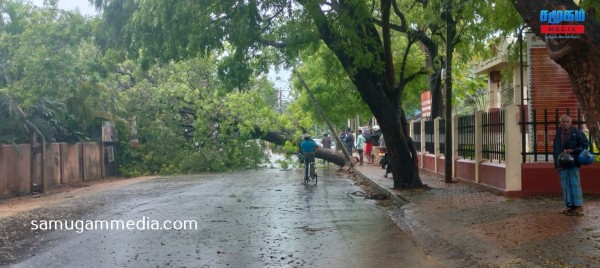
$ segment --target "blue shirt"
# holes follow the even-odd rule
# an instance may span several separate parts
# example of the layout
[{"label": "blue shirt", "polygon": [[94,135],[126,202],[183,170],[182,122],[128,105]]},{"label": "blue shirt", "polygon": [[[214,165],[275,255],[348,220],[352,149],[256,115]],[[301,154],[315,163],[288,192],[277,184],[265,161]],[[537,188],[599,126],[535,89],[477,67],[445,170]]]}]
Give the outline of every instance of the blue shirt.
[{"label": "blue shirt", "polygon": [[319,147],[318,146],[313,140],[303,140],[300,145],[303,153],[314,153],[315,151],[315,147]]}]

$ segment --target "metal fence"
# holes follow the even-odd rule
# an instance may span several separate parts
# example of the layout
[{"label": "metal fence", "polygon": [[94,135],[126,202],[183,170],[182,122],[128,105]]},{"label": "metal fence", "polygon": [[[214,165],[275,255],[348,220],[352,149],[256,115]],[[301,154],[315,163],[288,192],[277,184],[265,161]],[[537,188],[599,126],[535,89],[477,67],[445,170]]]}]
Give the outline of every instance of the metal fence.
[{"label": "metal fence", "polygon": [[491,161],[496,160],[500,162],[505,160],[505,148],[504,144],[505,142],[504,138],[505,130],[505,110],[497,110],[496,111],[484,112],[482,116],[482,157]]},{"label": "metal fence", "polygon": [[425,121],[425,151],[426,151],[430,153],[435,153],[435,146],[434,142],[435,140],[435,136],[434,121],[432,120],[427,120],[429,121]]},{"label": "metal fence", "polygon": [[458,151],[458,155],[464,158],[473,160],[475,157],[475,115],[458,116],[458,124],[457,128],[458,132],[458,145],[457,143]]},{"label": "metal fence", "polygon": [[[476,115],[457,116],[457,153],[459,157],[474,160],[477,152],[481,153],[483,159],[501,162],[506,160],[505,144],[512,141],[505,140],[505,111],[500,109],[482,113],[481,122],[476,122]],[[540,114],[537,110],[532,109],[527,119],[519,122],[521,128],[525,130],[526,135],[523,135],[523,162],[552,162],[553,141],[556,130],[559,126],[559,117],[564,114],[570,115],[572,119],[572,125],[584,131],[590,141],[589,151],[595,154],[600,152],[598,145],[594,146],[586,127],[581,111],[572,112],[568,109],[549,111],[545,108]],[[421,121],[414,122],[412,135],[416,149],[420,151],[422,138],[425,145],[425,150],[430,153],[435,153],[435,132],[433,119],[424,122],[424,137],[421,137]],[[439,139],[440,153],[445,155],[445,125],[444,120],[439,120]],[[480,130],[482,142],[481,148],[476,148],[475,133]],[[476,130],[476,123],[480,123],[480,128]]]},{"label": "metal fence", "polygon": [[[556,132],[559,127],[559,117],[564,114],[570,115],[572,118],[572,125],[584,131],[590,141],[590,152],[595,153],[599,151],[592,146],[592,141],[590,138],[590,133],[585,131],[585,123],[580,108],[574,113],[567,109],[562,112],[558,109],[554,109],[553,113],[549,114],[548,109],[543,109],[541,116],[536,109],[532,109],[531,120],[524,122],[520,122],[521,126],[525,125],[525,131],[533,135],[529,135],[529,142],[530,146],[522,153],[524,162],[528,155],[531,162],[548,162],[553,161],[553,142]],[[523,144],[527,144],[527,140],[523,140]]]},{"label": "metal fence", "polygon": [[413,131],[412,135],[414,147],[415,147],[416,151],[420,152],[421,150],[421,125],[420,121],[415,121],[413,125]]}]

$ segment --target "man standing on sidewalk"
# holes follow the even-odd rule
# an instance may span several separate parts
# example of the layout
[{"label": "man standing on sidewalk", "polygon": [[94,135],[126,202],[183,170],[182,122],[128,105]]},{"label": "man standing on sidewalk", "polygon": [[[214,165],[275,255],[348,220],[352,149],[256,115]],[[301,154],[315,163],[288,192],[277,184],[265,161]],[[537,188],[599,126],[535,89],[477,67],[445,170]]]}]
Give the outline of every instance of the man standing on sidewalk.
[{"label": "man standing on sidewalk", "polygon": [[[559,172],[564,201],[567,209],[560,213],[570,216],[579,216],[583,215],[583,203],[582,190],[580,180],[580,164],[575,160],[582,150],[587,150],[589,146],[589,142],[583,131],[571,126],[572,120],[569,115],[562,115],[559,120],[560,124],[554,139],[553,152],[555,167]],[[561,153],[567,154],[561,157]]]}]

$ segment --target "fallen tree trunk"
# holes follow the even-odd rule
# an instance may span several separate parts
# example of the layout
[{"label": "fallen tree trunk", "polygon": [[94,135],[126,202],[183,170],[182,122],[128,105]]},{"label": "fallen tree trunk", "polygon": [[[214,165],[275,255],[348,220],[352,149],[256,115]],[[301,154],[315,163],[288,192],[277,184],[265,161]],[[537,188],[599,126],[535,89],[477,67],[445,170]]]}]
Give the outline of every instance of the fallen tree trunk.
[{"label": "fallen tree trunk", "polygon": [[342,153],[338,151],[333,150],[320,147],[316,149],[315,157],[335,164],[341,167],[343,167],[346,163],[345,159]]},{"label": "fallen tree trunk", "polygon": [[[293,141],[292,134],[286,132],[280,131],[282,132],[270,131],[264,132],[257,127],[254,131],[255,137],[272,143],[278,145],[284,145],[286,141]],[[315,158],[322,159],[337,165],[343,167],[346,163],[343,153],[333,150],[320,147],[316,149]]]}]

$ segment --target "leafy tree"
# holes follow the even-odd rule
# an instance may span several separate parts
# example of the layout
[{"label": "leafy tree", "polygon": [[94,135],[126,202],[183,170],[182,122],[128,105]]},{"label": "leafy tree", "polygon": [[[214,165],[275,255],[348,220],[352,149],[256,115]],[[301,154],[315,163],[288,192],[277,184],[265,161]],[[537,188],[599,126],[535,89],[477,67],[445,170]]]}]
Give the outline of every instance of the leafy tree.
[{"label": "leafy tree", "polygon": [[99,51],[93,42],[92,29],[93,23],[80,15],[61,11],[54,8],[34,8],[30,5],[14,1],[0,2],[1,21],[0,26],[0,73],[0,87],[10,90],[12,97],[24,111],[29,110],[40,104],[49,105],[53,103],[62,107],[47,107],[53,110],[63,110],[64,112],[52,114],[55,125],[54,137],[60,141],[75,141],[84,138],[90,129],[96,126],[99,132],[98,118],[110,118],[116,109],[115,96],[111,89],[102,87],[99,82],[104,72],[103,67],[99,65],[100,59]]},{"label": "leafy tree", "polygon": [[[406,66],[407,58],[416,47],[414,37],[407,39],[406,53],[401,53],[402,62],[394,64],[395,57],[391,51],[393,39],[390,34],[390,16],[382,16],[380,29],[373,21],[370,2],[360,1],[316,1],[312,0],[292,1],[279,0],[257,1],[170,1],[152,1],[137,2],[139,8],[126,15],[127,10],[116,12],[116,1],[95,1],[99,6],[104,8],[103,17],[109,28],[127,35],[124,39],[133,41],[126,45],[139,50],[142,61],[147,63],[164,62],[208,54],[215,50],[223,51],[229,44],[234,51],[223,55],[222,76],[238,84],[237,88],[243,90],[250,75],[266,70],[267,64],[285,61],[293,64],[300,52],[323,41],[336,57],[358,92],[379,122],[393,156],[395,187],[418,187],[422,185],[418,173],[416,153],[409,138],[405,110],[400,99],[407,84],[426,71],[422,68],[412,73]],[[110,23],[112,18],[131,18],[127,23],[118,25]],[[386,1],[383,10],[389,13],[392,3]]]},{"label": "leafy tree", "polygon": [[511,2],[525,22],[538,37],[545,38],[541,31],[540,10],[578,10],[582,8],[587,11],[584,23],[585,33],[578,38],[572,39],[545,39],[550,57],[568,73],[575,93],[582,108],[586,120],[586,124],[589,129],[593,140],[595,144],[600,144],[600,69],[598,65],[600,61],[600,26],[597,15],[594,11],[600,9],[600,1],[584,0],[576,2],[571,0],[525,1],[516,0]]},{"label": "leafy tree", "polygon": [[64,112],[64,104],[57,100],[49,97],[40,98],[37,102],[27,107],[20,106],[21,102],[7,92],[0,90],[0,143],[5,143],[16,144],[29,142],[29,138],[32,134],[36,134],[40,136],[43,141],[50,142],[55,141],[56,133],[60,127],[59,123],[54,119],[57,113]]},{"label": "leafy tree", "polygon": [[[140,140],[139,145],[133,148],[127,144],[129,122],[123,120],[120,127],[125,135],[120,136],[122,147],[121,173],[128,176],[144,174],[171,174],[207,171],[218,171],[254,167],[260,163],[265,156],[260,144],[254,141],[252,134],[256,123],[260,123],[268,127],[276,116],[272,108],[275,103],[276,91],[264,78],[251,79],[247,92],[227,92],[217,78],[216,60],[211,58],[203,59],[196,58],[152,67],[146,71],[139,69],[137,63],[129,61],[118,65],[119,72],[110,75],[111,87],[123,87],[119,99],[127,109],[120,112],[120,117],[130,119],[135,117],[138,136]],[[236,135],[241,139],[231,139]]]},{"label": "leafy tree", "polygon": [[[305,53],[301,56],[303,64],[296,70],[303,75],[304,79],[327,116],[337,126],[346,126],[348,118],[353,118],[357,115],[361,118],[368,119],[372,116],[369,109],[360,97],[354,85],[350,80],[342,67],[331,52],[325,45],[321,45],[315,53]],[[299,108],[307,113],[306,118],[312,118],[320,124],[324,124],[324,121],[316,110],[312,101],[304,88],[297,79],[293,86],[297,93],[297,104]]]},{"label": "leafy tree", "polygon": [[[388,0],[380,2],[382,6],[388,6],[391,22],[389,26],[392,31],[405,34],[409,39],[416,39],[426,56],[424,61],[429,77],[429,89],[432,94],[432,109],[431,114],[433,118],[442,116],[443,103],[441,69],[445,68],[451,71],[453,62],[467,62],[471,56],[484,52],[483,46],[492,33],[496,30],[488,18],[495,17],[492,1],[453,0],[403,1]],[[453,58],[454,51],[460,52],[461,57]],[[458,72],[448,71],[452,75]]]},{"label": "leafy tree", "polygon": [[473,64],[471,62],[464,64],[462,63],[456,64],[456,75],[454,75],[453,87],[457,89],[454,93],[454,99],[453,106],[455,109],[457,114],[471,114],[477,111],[484,110],[486,109],[489,101],[489,93],[487,87],[487,82],[486,77],[474,74],[472,68]]}]

